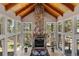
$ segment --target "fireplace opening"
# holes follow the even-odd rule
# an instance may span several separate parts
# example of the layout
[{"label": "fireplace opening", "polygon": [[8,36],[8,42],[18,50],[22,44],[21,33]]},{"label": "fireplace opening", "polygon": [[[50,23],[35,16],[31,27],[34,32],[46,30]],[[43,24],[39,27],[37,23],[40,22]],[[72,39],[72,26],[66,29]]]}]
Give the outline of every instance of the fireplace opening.
[{"label": "fireplace opening", "polygon": [[36,38],[35,43],[35,47],[44,47],[44,40],[43,39],[39,39],[37,40]]}]

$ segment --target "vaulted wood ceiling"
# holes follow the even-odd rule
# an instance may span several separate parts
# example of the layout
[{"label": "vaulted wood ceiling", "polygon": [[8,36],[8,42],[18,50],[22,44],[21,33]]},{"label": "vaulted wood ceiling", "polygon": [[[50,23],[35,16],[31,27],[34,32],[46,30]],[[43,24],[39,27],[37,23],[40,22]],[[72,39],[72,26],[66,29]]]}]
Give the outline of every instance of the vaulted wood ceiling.
[{"label": "vaulted wood ceiling", "polygon": [[[56,18],[61,15],[62,16],[65,12],[70,11],[74,11],[75,6],[79,5],[78,3],[43,3],[44,8],[46,12],[47,12]],[[37,4],[33,3],[3,3],[4,6],[7,11],[10,10],[14,11],[16,14],[17,15],[19,15],[23,18],[33,11],[34,11],[35,5]]]}]

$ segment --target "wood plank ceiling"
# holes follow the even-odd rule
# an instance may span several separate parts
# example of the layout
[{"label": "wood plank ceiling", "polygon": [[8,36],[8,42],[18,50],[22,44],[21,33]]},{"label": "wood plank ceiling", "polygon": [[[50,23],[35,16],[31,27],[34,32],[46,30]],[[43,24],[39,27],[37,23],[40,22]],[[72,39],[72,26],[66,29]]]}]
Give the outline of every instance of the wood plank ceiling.
[{"label": "wood plank ceiling", "polygon": [[[62,16],[65,12],[70,11],[74,11],[75,6],[79,5],[78,3],[44,3],[42,4],[46,12],[47,12],[56,18],[61,15]],[[17,16],[18,15],[19,15],[23,18],[33,11],[34,11],[34,9],[36,4],[34,3],[5,3],[3,4],[6,10],[11,10],[15,12]]]}]

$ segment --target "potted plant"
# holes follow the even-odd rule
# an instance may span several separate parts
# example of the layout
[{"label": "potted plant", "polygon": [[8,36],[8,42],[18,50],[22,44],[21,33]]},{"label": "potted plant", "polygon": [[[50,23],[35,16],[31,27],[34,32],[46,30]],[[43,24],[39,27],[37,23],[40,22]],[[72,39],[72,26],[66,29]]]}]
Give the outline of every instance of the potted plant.
[{"label": "potted plant", "polygon": [[25,42],[24,45],[25,52],[27,52],[28,46],[27,42],[26,44]]}]

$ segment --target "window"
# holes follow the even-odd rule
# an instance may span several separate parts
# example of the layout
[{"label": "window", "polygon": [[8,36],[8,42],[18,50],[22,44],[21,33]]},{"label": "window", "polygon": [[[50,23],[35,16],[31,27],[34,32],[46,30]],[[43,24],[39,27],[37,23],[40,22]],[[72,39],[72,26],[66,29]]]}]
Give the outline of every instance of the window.
[{"label": "window", "polygon": [[2,41],[0,39],[0,56],[2,56]]},{"label": "window", "polygon": [[12,21],[10,20],[8,20],[8,32],[11,33],[11,29]]},{"label": "window", "polygon": [[21,23],[18,23],[18,29],[19,31],[17,32],[21,32]]},{"label": "window", "polygon": [[67,20],[66,22],[65,20],[64,27],[64,31],[67,32],[71,31],[72,27],[72,21],[71,20]]},{"label": "window", "polygon": [[[51,46],[52,45],[51,43],[52,43],[52,41],[54,41],[55,40],[55,37],[54,37],[55,26],[54,25],[55,23],[52,22],[48,22],[46,23],[46,32],[47,32],[48,36],[47,36],[48,41],[47,41],[47,46]],[[51,41],[51,40],[53,40]]]},{"label": "window", "polygon": [[8,39],[8,54],[9,56],[13,56],[14,54],[14,43],[13,39],[9,38]]},{"label": "window", "polygon": [[67,56],[71,56],[72,50],[72,39],[70,35],[66,36],[65,37],[65,53]]},{"label": "window", "polygon": [[21,35],[18,35],[17,38],[17,48],[20,48],[20,40],[19,36]]},{"label": "window", "polygon": [[58,23],[58,31],[61,32],[62,32],[62,24],[60,23]]},{"label": "window", "polygon": [[28,22],[30,23],[26,22],[28,23],[24,23],[24,31],[27,32],[25,31],[30,32],[32,31],[32,23]]},{"label": "window", "polygon": [[79,33],[79,21],[78,19],[76,23],[78,24],[76,24],[77,28],[76,29],[77,33]]},{"label": "window", "polygon": [[16,32],[20,32],[21,28],[21,24],[18,22],[17,21],[16,28]]},{"label": "window", "polygon": [[13,32],[14,33],[16,33],[16,21],[14,21]]},{"label": "window", "polygon": [[13,33],[14,31],[14,20],[8,19],[8,31],[9,33]]},{"label": "window", "polygon": [[52,22],[51,26],[51,30],[53,33],[54,29],[54,24]]},{"label": "window", "polygon": [[54,23],[49,23],[51,22],[47,23],[47,27],[46,25],[47,32],[53,32],[54,30]]},{"label": "window", "polygon": [[24,45],[26,46],[30,46],[31,45],[30,41],[31,41],[32,36],[31,32],[32,34],[32,30],[31,26],[32,28],[32,23],[30,22],[26,22],[28,23],[24,23],[24,27],[25,37]]},{"label": "window", "polygon": [[26,31],[31,31],[31,24],[29,23],[27,24],[26,25]]},{"label": "window", "polygon": [[31,33],[25,33],[25,41],[24,42],[26,43],[24,44],[29,46],[30,45],[30,41],[32,37],[31,38]]},{"label": "window", "polygon": [[0,24],[0,35],[1,33],[1,22]]},{"label": "window", "polygon": [[58,37],[59,41],[58,39],[58,46],[61,51],[62,49],[62,43],[61,34],[59,34]]},{"label": "window", "polygon": [[4,17],[0,18],[0,36],[3,32],[3,26],[2,28],[3,24],[2,26],[3,22],[3,18]]},{"label": "window", "polygon": [[79,56],[79,39],[77,39],[77,56]]}]

